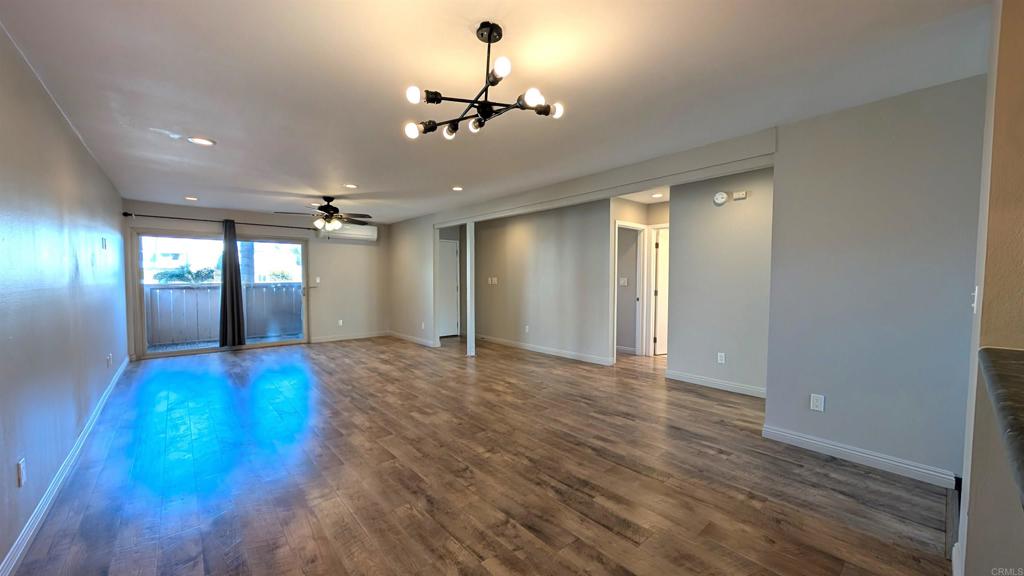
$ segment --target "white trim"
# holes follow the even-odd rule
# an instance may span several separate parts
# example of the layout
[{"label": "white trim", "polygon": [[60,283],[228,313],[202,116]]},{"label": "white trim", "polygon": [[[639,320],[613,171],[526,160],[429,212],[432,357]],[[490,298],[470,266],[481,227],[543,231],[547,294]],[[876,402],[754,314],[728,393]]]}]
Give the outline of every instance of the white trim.
[{"label": "white trim", "polygon": [[[646,257],[645,245],[647,234],[647,225],[624,220],[615,219],[612,227],[611,274],[610,282],[611,286],[609,293],[611,297],[610,326],[613,353],[624,352],[635,355],[643,355],[644,316],[643,312],[646,301],[647,282],[644,261]],[[619,228],[637,231],[637,243],[636,276],[635,287],[638,299],[635,303],[636,309],[636,316],[634,330],[634,341],[640,340],[640,347],[628,348],[619,347],[617,340],[617,323],[619,301],[618,296],[618,285],[619,269],[618,265],[619,249]]]},{"label": "white trim", "polygon": [[964,576],[965,564],[965,560],[962,556],[963,552],[963,548],[960,541],[953,544],[951,555],[952,571],[952,576]]},{"label": "white trim", "polygon": [[385,330],[361,333],[340,335],[332,335],[312,337],[309,343],[322,343],[340,341],[362,339],[386,336],[390,334],[390,332]]},{"label": "white trim", "polygon": [[0,576],[9,576],[14,573],[50,509],[57,495],[73,469],[83,448],[85,443],[117,382],[129,363],[127,356],[116,371],[100,398],[67,456],[54,476],[42,497],[12,546],[0,566]]},{"label": "white trim", "polygon": [[614,365],[614,358],[603,357],[595,355],[580,353],[515,341],[479,334],[478,337],[484,340],[496,343],[501,345],[523,349],[544,354],[566,358],[600,365],[609,366]]},{"label": "white trim", "polygon": [[765,425],[762,433],[763,437],[868,466],[946,488],[953,488],[955,484],[955,474],[950,471],[876,452],[772,426]]},{"label": "white trim", "polygon": [[632,355],[636,355],[636,348],[632,347],[618,346],[616,348],[617,353],[623,353]]},{"label": "white trim", "polygon": [[436,343],[430,339],[417,337],[390,330],[386,334],[394,337],[433,348],[440,347],[439,338]]},{"label": "white trim", "polygon": [[665,374],[666,378],[741,394],[761,398],[765,398],[766,392],[764,388],[730,381],[672,370],[666,370]]}]

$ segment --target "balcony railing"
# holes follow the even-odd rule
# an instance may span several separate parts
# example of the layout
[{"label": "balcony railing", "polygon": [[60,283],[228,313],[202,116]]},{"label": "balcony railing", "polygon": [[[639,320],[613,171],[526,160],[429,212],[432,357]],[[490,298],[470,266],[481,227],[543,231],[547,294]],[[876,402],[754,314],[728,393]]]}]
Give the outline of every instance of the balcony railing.
[{"label": "balcony railing", "polygon": [[[149,352],[216,346],[218,341],[220,309],[220,284],[143,284],[147,343]],[[298,282],[248,284],[243,286],[247,341],[299,340],[302,336],[302,284]]]}]

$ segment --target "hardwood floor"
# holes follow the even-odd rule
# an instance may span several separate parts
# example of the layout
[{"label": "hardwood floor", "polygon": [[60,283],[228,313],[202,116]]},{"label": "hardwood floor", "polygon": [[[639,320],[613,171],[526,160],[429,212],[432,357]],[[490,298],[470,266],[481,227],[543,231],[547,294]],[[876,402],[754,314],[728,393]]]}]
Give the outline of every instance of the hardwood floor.
[{"label": "hardwood floor", "polygon": [[665,380],[663,360],[623,356],[615,368],[590,365],[481,342],[476,359],[466,359],[455,342],[434,350],[389,337],[365,340],[160,359],[132,364],[112,395],[77,466],[31,546],[18,574],[549,574],[678,574],[851,576],[949,573],[943,554],[945,493],[942,489],[762,439],[763,400]]}]

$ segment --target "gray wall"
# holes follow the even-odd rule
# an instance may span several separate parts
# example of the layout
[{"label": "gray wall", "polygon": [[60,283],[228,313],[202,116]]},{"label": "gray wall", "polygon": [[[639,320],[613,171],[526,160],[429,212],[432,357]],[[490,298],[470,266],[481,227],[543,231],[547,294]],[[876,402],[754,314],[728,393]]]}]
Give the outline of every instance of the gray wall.
[{"label": "gray wall", "polygon": [[388,295],[390,299],[390,331],[395,335],[430,346],[434,345],[434,238],[435,232],[430,216],[391,224],[390,242],[388,261],[390,289]]},{"label": "gray wall", "polygon": [[[4,338],[0,351],[0,556],[4,558],[62,464],[111,380],[127,356],[125,324],[123,253],[119,194],[89,154],[9,40],[0,32],[0,269],[0,333]],[[15,486],[15,462],[24,456],[27,460],[28,483],[20,489]],[[108,367],[106,355],[114,357]]]},{"label": "gray wall", "polygon": [[[636,322],[637,318],[638,277],[637,272],[639,245],[639,230],[625,228],[618,228],[618,234],[617,273],[616,278],[617,302],[616,321],[616,348],[635,353],[637,338]],[[622,287],[618,281],[622,278],[626,278],[627,285]]]},{"label": "gray wall", "polygon": [[[771,264],[773,188],[771,168],[674,187],[671,191],[669,289],[668,377],[762,395],[765,391]],[[748,191],[747,199],[714,206],[712,198],[719,191],[731,192]],[[717,364],[717,352],[726,352],[726,364]]]},{"label": "gray wall", "polygon": [[[581,205],[478,223],[476,231],[476,318],[478,335],[521,344],[534,349],[596,362],[610,363],[609,280],[610,213],[608,200],[604,200]],[[487,285],[487,278],[498,276],[498,285]]]},{"label": "gray wall", "polygon": [[[968,387],[971,325],[970,295],[973,288],[986,82],[984,77],[974,77],[780,127],[776,155],[766,425],[959,473],[962,463],[964,406]],[[810,412],[807,401],[811,392],[826,394],[826,413]]]}]

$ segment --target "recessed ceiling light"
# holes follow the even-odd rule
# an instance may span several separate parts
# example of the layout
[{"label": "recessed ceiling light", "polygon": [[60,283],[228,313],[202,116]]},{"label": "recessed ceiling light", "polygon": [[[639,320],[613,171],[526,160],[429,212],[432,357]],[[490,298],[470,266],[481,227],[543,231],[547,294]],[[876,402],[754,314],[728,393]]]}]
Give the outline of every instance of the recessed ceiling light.
[{"label": "recessed ceiling light", "polygon": [[658,199],[663,197],[663,194],[661,193],[654,193],[656,194],[652,194],[652,198]]},{"label": "recessed ceiling light", "polygon": [[314,208],[319,207],[319,203],[315,202],[311,202],[309,205]]},{"label": "recessed ceiling light", "polygon": [[185,196],[184,199],[188,201],[192,201],[194,202],[199,200],[199,198],[194,196]]},{"label": "recessed ceiling light", "polygon": [[205,137],[193,136],[186,139],[191,143],[201,146],[208,147],[213,146],[217,143],[213,140]]},{"label": "recessed ceiling light", "polygon": [[350,183],[346,184],[344,184],[344,187],[350,189],[357,189],[358,187],[358,185]]},{"label": "recessed ceiling light", "polygon": [[458,192],[463,191],[463,187],[459,186],[454,186],[453,188],[452,186],[452,191],[454,191]]}]

